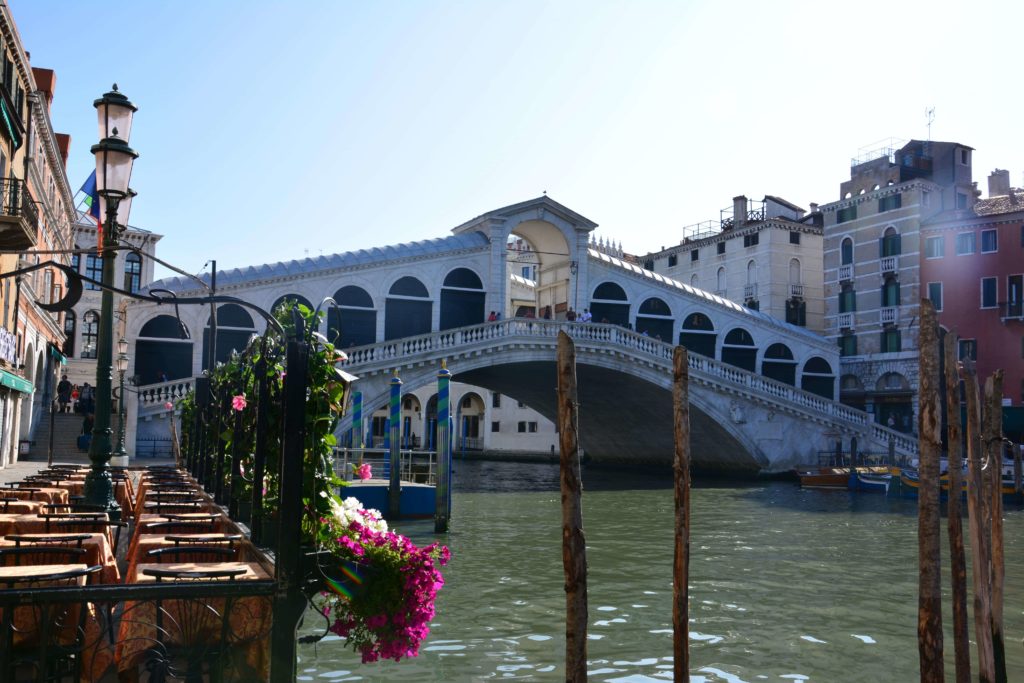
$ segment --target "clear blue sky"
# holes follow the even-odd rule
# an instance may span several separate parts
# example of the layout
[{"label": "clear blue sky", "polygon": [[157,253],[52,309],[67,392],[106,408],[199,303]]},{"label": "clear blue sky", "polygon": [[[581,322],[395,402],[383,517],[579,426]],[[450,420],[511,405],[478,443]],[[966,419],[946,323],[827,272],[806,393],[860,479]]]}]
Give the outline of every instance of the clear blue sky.
[{"label": "clear blue sky", "polygon": [[734,195],[779,195],[802,206],[833,201],[858,149],[884,137],[926,137],[925,108],[937,107],[932,137],[973,145],[975,177],[983,191],[992,168],[1009,168],[1013,185],[1024,185],[1018,38],[1024,12],[1019,2],[698,2],[637,0],[400,2],[114,1],[8,0],[33,64],[57,71],[53,127],[73,135],[68,177],[76,191],[94,165],[89,148],[97,139],[93,100],[115,83],[139,106],[130,143],[140,152],[131,183],[138,193],[130,223],[165,235],[159,255],[195,273],[210,257],[232,267],[436,237],[479,213],[547,193],[601,225],[596,233],[622,242],[627,252],[642,253],[678,242],[682,226],[717,217]]}]

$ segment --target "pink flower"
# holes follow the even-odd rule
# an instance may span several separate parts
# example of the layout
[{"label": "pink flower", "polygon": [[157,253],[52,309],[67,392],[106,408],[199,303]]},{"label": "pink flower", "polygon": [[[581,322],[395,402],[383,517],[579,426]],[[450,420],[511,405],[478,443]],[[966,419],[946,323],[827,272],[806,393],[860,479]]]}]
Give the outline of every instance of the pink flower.
[{"label": "pink flower", "polygon": [[235,411],[241,411],[245,409],[247,405],[247,402],[244,393],[234,396],[232,400],[232,406]]},{"label": "pink flower", "polygon": [[164,407],[167,410],[171,410],[175,409],[173,403],[168,401],[169,402],[165,402]]},{"label": "pink flower", "polygon": [[357,468],[356,471],[357,476],[362,480],[367,480],[371,478],[372,474],[372,469],[370,464],[364,463]]}]

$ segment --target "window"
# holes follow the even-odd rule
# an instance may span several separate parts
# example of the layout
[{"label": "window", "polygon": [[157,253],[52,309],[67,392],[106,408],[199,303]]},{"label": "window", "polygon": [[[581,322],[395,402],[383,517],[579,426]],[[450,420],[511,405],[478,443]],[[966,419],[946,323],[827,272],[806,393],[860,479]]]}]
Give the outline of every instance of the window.
[{"label": "window", "polygon": [[928,285],[928,296],[937,311],[941,311],[943,307],[943,286],[941,282],[930,282]]},{"label": "window", "polygon": [[500,393],[492,393],[492,408],[500,408],[501,404],[501,397]]},{"label": "window", "polygon": [[84,359],[95,359],[97,356],[97,346],[99,327],[99,314],[95,311],[88,311],[83,317],[82,343],[83,343],[80,357]]},{"label": "window", "polygon": [[850,356],[857,355],[857,339],[855,335],[851,334],[845,334],[839,338],[840,356]]},{"label": "window", "polygon": [[80,264],[80,255],[76,253],[71,256],[70,266],[76,273],[79,272]]},{"label": "window", "polygon": [[968,233],[961,233],[956,236],[956,251],[957,255],[967,255],[975,253],[976,236],[974,232]]},{"label": "window", "polygon": [[880,305],[884,307],[900,306],[900,288],[899,281],[892,277],[887,278],[881,289],[881,300]]},{"label": "window", "polygon": [[528,424],[524,421],[520,421],[517,425],[517,432],[520,433],[526,433],[526,426]]},{"label": "window", "polygon": [[856,206],[851,206],[837,211],[837,224],[844,223],[857,218]]},{"label": "window", "polygon": [[653,271],[654,269],[654,263],[653,259],[648,259],[644,261],[644,268],[649,271]]},{"label": "window", "polygon": [[901,200],[901,194],[896,194],[880,198],[878,202],[878,212],[880,213],[901,208],[902,203]]},{"label": "window", "polygon": [[958,359],[961,360],[969,359],[973,361],[977,361],[977,343],[976,339],[960,339],[959,342],[958,355]]},{"label": "window", "polygon": [[789,231],[789,244],[800,245],[800,233],[796,231]]},{"label": "window", "polygon": [[500,432],[500,421],[492,421],[491,424],[491,431],[492,433],[496,433]]},{"label": "window", "polygon": [[721,255],[725,253],[726,245],[724,241],[720,241],[722,242],[717,243],[716,248],[717,254]]},{"label": "window", "polygon": [[963,193],[957,192],[956,195],[956,209],[966,209],[967,207],[968,199],[967,195]]},{"label": "window", "polygon": [[744,235],[744,247],[750,247],[759,244],[759,233],[752,233],[754,234]]},{"label": "window", "polygon": [[525,266],[521,268],[521,276],[525,279],[531,279],[531,266]]},{"label": "window", "polygon": [[528,422],[528,429],[529,433],[536,433],[538,430],[538,423],[536,422]]},{"label": "window", "polygon": [[1021,240],[1020,238],[1021,243],[1021,247],[1024,247],[1024,225],[1022,225],[1020,230],[1021,236],[1020,234]]},{"label": "window", "polygon": [[922,191],[921,196],[921,203],[923,207],[930,207],[930,191]]},{"label": "window", "polygon": [[853,258],[853,241],[849,238],[845,238],[841,244],[841,265],[848,265],[852,264]]},{"label": "window", "polygon": [[884,329],[881,333],[881,347],[880,351],[883,353],[895,353],[901,351],[901,337],[899,328]]},{"label": "window", "polygon": [[525,403],[521,401],[517,401],[517,407],[521,409],[526,407]]},{"label": "window", "polygon": [[959,154],[960,164],[965,165],[970,165],[970,151],[966,149],[960,149]]},{"label": "window", "polygon": [[[85,276],[93,279],[97,281],[102,281],[103,260],[102,256],[94,254],[88,254],[86,257],[86,265]],[[88,290],[92,290],[96,291],[101,290],[101,286],[87,282],[84,287]]]},{"label": "window", "polygon": [[138,292],[141,287],[141,272],[142,266],[141,257],[135,253],[128,253],[125,260],[124,289],[134,293]]},{"label": "window", "polygon": [[44,272],[44,281],[42,295],[40,298],[44,303],[52,304],[54,300],[53,279],[53,271],[47,268]]},{"label": "window", "polygon": [[75,314],[73,310],[69,310],[65,314],[63,329],[66,339],[63,346],[63,352],[65,356],[74,357],[76,322]]},{"label": "window", "polygon": [[851,285],[844,285],[839,297],[839,312],[843,313],[856,312],[856,293]]},{"label": "window", "polygon": [[981,230],[981,253],[990,253],[998,251],[998,235],[997,230],[993,229]]},{"label": "window", "polygon": [[994,308],[997,304],[997,278],[993,277],[987,277],[981,279],[981,308]]},{"label": "window", "polygon": [[673,267],[677,265],[678,261],[677,254],[673,254],[668,256],[668,267]]},{"label": "window", "polygon": [[944,237],[940,236],[926,238],[926,258],[942,258],[944,255]]},{"label": "window", "polygon": [[690,253],[690,260],[691,262],[695,262],[699,260],[699,249],[693,249]]},{"label": "window", "polygon": [[801,299],[792,298],[786,301],[785,318],[787,323],[799,326],[806,326],[806,302]]}]

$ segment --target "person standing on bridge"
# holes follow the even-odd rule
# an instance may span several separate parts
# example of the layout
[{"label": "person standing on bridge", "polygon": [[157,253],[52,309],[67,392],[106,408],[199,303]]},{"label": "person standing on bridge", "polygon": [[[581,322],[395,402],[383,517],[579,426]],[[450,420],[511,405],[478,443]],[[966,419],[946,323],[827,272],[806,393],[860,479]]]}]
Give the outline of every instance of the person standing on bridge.
[{"label": "person standing on bridge", "polygon": [[495,311],[491,310],[489,314],[487,320],[489,322],[493,322],[497,320],[497,316]]}]

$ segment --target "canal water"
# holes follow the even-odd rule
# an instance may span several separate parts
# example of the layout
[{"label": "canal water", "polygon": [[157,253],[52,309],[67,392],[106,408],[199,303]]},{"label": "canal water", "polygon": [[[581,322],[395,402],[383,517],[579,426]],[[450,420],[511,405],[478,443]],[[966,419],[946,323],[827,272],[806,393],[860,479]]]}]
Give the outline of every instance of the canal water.
[{"label": "canal water", "polygon": [[[910,681],[918,679],[916,502],[841,491],[802,490],[795,482],[739,484],[698,483],[693,491],[690,595],[691,681]],[[561,517],[557,465],[456,461],[452,530],[446,539],[453,555],[437,605],[437,616],[418,659],[365,665],[335,637],[300,649],[299,681],[467,681],[502,680],[554,681],[563,679],[565,601],[561,557]],[[589,680],[636,683],[672,679],[671,581],[673,542],[671,474],[588,468],[584,472],[584,520],[589,566]],[[1006,511],[1006,582],[1005,623],[1009,680],[1024,680],[1024,511],[1010,505]],[[951,617],[948,606],[948,556],[944,558],[947,678],[952,681]],[[431,522],[398,524],[398,529],[423,544],[434,541]],[[943,518],[943,547],[948,551]]]}]

